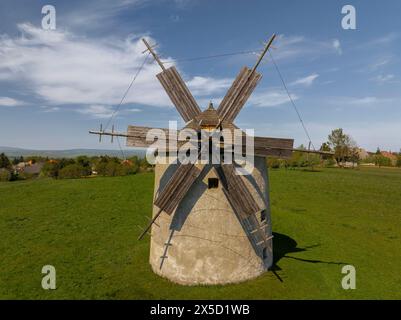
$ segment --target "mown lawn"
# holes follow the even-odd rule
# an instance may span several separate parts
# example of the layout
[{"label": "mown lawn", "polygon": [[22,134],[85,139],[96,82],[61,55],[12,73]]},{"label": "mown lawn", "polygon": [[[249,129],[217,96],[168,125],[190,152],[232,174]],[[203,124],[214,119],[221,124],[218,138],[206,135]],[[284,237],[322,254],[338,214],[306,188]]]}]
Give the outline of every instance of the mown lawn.
[{"label": "mown lawn", "polygon": [[[401,169],[368,169],[358,170],[326,169],[320,172],[312,172],[293,170],[274,170],[270,172],[275,261],[275,269],[256,279],[236,285],[187,287],[174,284],[153,274],[148,263],[149,237],[139,243],[136,239],[140,231],[137,225],[144,225],[150,215],[154,175],[149,173],[126,177],[67,180],[42,180],[8,183],[0,183],[0,298],[5,299],[195,299],[324,299],[401,298]],[[57,272],[57,290],[44,291],[41,287],[42,265],[55,265]],[[346,263],[356,267],[356,290],[343,290],[341,286],[341,269]]]}]

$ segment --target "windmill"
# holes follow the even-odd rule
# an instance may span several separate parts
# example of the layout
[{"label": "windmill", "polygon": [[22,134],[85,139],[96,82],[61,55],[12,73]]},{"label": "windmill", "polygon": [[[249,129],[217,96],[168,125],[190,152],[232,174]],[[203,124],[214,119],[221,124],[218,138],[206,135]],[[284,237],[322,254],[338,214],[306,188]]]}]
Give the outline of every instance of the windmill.
[{"label": "windmill", "polygon": [[[155,273],[181,284],[219,284],[237,282],[253,278],[268,270],[273,261],[268,172],[266,166],[266,156],[290,157],[293,150],[293,139],[287,139],[264,137],[254,137],[254,168],[251,174],[242,176],[237,174],[238,164],[234,162],[226,162],[223,153],[219,163],[183,163],[171,164],[159,162],[155,167],[155,182],[152,220],[139,236],[140,240],[151,228],[150,264]],[[201,156],[202,151],[200,145],[201,139],[209,139],[216,132],[223,130],[237,130],[234,121],[262,77],[256,70],[275,38],[274,34],[265,45],[253,68],[243,67],[216,110],[211,103],[203,112],[174,66],[166,68],[153,49],[146,40],[142,38],[147,50],[163,70],[156,76],[185,122],[184,128],[178,131],[189,129],[199,132],[196,139],[192,139],[193,147],[198,148],[197,161]],[[126,133],[108,132],[102,129],[89,132],[100,136],[126,137],[126,145],[132,147],[149,147],[152,143],[147,137],[147,133],[153,128],[129,125]],[[216,147],[224,151],[227,146],[221,141]],[[165,139],[168,144],[173,142],[168,134]],[[188,141],[184,139],[178,142],[178,147]],[[209,136],[203,137],[200,132],[210,132]],[[245,145],[240,153],[246,153]]]}]

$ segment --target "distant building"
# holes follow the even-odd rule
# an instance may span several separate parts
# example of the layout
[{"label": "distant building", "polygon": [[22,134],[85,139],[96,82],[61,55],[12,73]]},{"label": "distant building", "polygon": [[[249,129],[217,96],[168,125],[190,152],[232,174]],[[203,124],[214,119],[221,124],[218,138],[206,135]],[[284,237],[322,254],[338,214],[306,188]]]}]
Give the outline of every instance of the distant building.
[{"label": "distant building", "polygon": [[14,166],[13,167],[16,172],[24,171],[22,170],[25,168],[26,164],[25,162],[21,162],[16,165]]},{"label": "distant building", "polygon": [[44,164],[45,163],[36,163],[25,167],[23,171],[24,173],[31,174],[35,174],[35,175],[40,173]]},{"label": "distant building", "polygon": [[44,164],[45,163],[32,163],[32,161],[28,161],[30,162],[21,162],[16,165],[13,166],[14,172],[17,173],[25,173],[29,174],[36,175],[40,173]]}]

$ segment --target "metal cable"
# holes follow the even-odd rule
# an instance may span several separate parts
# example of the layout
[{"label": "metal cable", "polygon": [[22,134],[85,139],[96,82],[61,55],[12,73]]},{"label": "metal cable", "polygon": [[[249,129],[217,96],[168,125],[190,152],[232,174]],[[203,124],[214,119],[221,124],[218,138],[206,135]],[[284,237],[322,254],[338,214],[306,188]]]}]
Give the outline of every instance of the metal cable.
[{"label": "metal cable", "polygon": [[150,53],[148,53],[142,63],[140,67],[137,71],[131,82],[128,87],[119,103],[113,112],[111,116],[104,129],[105,130],[107,129],[113,119],[115,115],[118,111],[126,97],[128,93],[135,81],[141,71],[146,63]]},{"label": "metal cable", "polygon": [[249,51],[244,51],[228,53],[218,54],[214,55],[204,56],[189,58],[185,58],[167,61],[162,61],[163,63],[168,64],[178,62],[184,62],[202,60],[216,58],[230,56],[246,54],[251,54],[251,53],[255,54],[259,52],[261,50],[251,50]]},{"label": "metal cable", "polygon": [[300,113],[295,103],[290,94],[287,86],[282,75],[274,58],[270,50],[268,50],[273,63],[278,74],[292,105],[296,112],[299,120],[301,123],[306,135],[309,140],[309,142],[312,146],[314,150],[315,151],[316,151],[315,147],[312,141],[308,131],[304,123]]},{"label": "metal cable", "polygon": [[117,138],[116,136],[118,144],[121,154],[122,152],[123,159],[126,160],[126,157],[124,152],[122,148],[121,147],[118,135]]}]

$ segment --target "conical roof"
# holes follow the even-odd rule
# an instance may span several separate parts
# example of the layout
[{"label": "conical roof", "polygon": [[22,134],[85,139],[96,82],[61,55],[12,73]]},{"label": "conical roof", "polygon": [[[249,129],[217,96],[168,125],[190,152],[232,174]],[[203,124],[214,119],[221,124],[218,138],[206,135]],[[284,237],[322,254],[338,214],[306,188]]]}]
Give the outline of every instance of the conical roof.
[{"label": "conical roof", "polygon": [[[186,128],[191,128],[196,130],[203,129],[212,129],[216,128],[219,124],[221,119],[219,117],[217,110],[213,107],[213,103],[211,102],[210,102],[207,109],[206,109],[187,124]],[[235,129],[236,127],[231,123],[223,120],[221,124],[220,124],[222,128]]]}]

